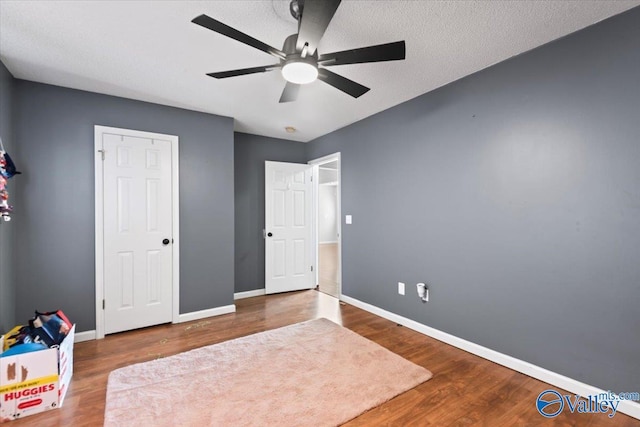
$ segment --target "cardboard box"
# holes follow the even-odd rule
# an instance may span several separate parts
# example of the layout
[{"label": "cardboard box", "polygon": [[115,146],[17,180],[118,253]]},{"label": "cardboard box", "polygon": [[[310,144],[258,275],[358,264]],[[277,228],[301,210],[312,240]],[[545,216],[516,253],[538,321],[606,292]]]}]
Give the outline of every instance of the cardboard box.
[{"label": "cardboard box", "polygon": [[[7,420],[13,420],[60,407],[64,400],[73,372],[73,348],[75,332],[75,324],[58,348],[51,348],[23,354],[5,357],[0,357],[0,422]],[[4,339],[0,338],[0,350]]]}]

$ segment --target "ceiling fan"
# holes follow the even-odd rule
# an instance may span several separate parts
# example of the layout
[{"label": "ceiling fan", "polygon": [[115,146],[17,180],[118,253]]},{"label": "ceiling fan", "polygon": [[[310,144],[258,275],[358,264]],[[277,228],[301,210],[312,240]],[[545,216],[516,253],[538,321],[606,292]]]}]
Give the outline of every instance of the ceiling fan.
[{"label": "ceiling fan", "polygon": [[274,69],[281,69],[282,75],[287,81],[279,102],[288,102],[296,100],[300,85],[309,83],[318,79],[356,98],[357,98],[371,89],[335,73],[323,67],[338,65],[401,60],[405,59],[405,42],[401,41],[318,55],[317,47],[324,33],[342,0],[292,0],[290,4],[290,12],[298,22],[298,33],[287,37],[281,50],[277,49],[220,22],[204,14],[194,18],[192,22],[206,28],[267,53],[279,59],[279,63],[263,66],[210,73],[206,75],[219,79],[270,71]]}]

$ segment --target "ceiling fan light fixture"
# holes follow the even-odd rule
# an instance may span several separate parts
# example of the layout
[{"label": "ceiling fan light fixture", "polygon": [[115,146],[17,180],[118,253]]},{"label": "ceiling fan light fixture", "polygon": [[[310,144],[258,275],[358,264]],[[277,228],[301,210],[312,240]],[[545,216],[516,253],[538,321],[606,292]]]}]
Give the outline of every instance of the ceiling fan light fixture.
[{"label": "ceiling fan light fixture", "polygon": [[309,62],[301,61],[292,61],[286,63],[282,68],[282,75],[287,81],[296,84],[307,84],[316,80],[318,76],[318,68]]}]

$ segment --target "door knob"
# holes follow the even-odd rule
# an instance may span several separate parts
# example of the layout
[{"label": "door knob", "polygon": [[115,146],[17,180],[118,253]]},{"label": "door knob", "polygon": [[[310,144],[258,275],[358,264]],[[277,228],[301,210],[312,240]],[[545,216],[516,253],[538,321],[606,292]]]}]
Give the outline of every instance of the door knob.
[{"label": "door knob", "polygon": [[273,235],[270,231],[267,235],[268,237],[272,237]]},{"label": "door knob", "polygon": [[170,243],[170,240],[166,238],[162,240],[162,244],[166,246],[167,245]]}]

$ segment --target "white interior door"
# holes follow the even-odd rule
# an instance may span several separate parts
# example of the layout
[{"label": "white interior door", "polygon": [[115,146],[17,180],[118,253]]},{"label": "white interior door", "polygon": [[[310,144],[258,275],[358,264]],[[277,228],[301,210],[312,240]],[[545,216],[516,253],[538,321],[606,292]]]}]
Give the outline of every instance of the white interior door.
[{"label": "white interior door", "polygon": [[265,166],[265,288],[266,294],[314,288],[314,281],[312,246],[312,167],[305,164],[274,162],[266,161]]},{"label": "white interior door", "polygon": [[172,154],[171,141],[166,140],[107,133],[102,133],[103,162],[104,292],[104,333],[112,333],[170,322],[172,318]]}]

